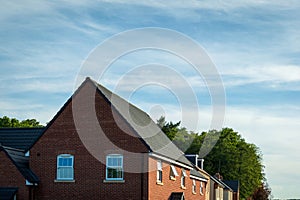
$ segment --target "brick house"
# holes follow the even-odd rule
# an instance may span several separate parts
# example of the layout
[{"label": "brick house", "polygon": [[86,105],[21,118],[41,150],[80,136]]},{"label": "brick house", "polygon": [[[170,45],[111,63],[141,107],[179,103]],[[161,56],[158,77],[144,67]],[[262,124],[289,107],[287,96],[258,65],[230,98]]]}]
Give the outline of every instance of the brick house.
[{"label": "brick house", "polygon": [[[20,200],[29,199],[123,199],[134,200],[149,199],[154,200],[197,199],[203,200],[207,199],[207,191],[209,187],[207,176],[187,159],[184,155],[165,135],[146,113],[92,80],[88,77],[48,124],[46,128],[41,131],[27,149],[21,151],[17,148],[10,150],[6,147],[2,147],[0,154],[1,163],[0,168],[1,175],[5,173],[7,182],[0,182],[0,191],[7,191],[14,188],[13,194]],[[29,155],[26,162],[25,168],[29,170],[36,179],[32,180],[22,174],[16,163],[8,151],[19,151],[20,157],[24,158]],[[18,174],[18,179],[14,174]],[[14,184],[9,183],[14,180]],[[7,169],[15,169],[10,171]]]},{"label": "brick house", "polygon": [[1,128],[0,131],[0,192],[0,200],[13,199],[33,199],[35,190],[35,186],[38,184],[39,180],[35,173],[29,168],[29,148],[37,139],[42,133],[44,129],[42,128]]}]

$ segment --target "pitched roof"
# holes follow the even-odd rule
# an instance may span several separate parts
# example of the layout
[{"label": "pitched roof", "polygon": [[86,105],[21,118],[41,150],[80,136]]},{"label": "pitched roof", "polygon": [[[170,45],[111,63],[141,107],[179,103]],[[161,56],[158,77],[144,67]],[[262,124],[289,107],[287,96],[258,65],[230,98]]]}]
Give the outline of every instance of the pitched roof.
[{"label": "pitched roof", "polygon": [[24,152],[28,151],[34,142],[40,137],[44,130],[44,128],[0,128],[0,144],[4,146],[19,149],[24,151]]},{"label": "pitched roof", "polygon": [[193,167],[189,160],[187,160],[183,152],[165,135],[156,123],[152,120],[150,116],[140,109],[125,100],[119,96],[113,93],[101,85],[94,81],[89,78],[86,78],[86,81],[91,81],[104,96],[109,102],[119,113],[136,132],[140,137],[147,145],[150,151],[172,159],[187,165]]},{"label": "pitched roof", "polygon": [[234,192],[238,192],[239,188],[239,181],[237,180],[224,180],[223,182],[231,188]]},{"label": "pitched roof", "polygon": [[19,188],[13,187],[0,187],[0,200],[13,200],[16,193],[18,189]]},{"label": "pitched roof", "polygon": [[14,149],[9,147],[5,147],[0,145],[0,151],[4,151],[8,157],[13,163],[17,168],[25,179],[31,183],[38,183],[39,181],[39,179],[29,167],[29,158],[25,156],[24,152],[22,150]]},{"label": "pitched roof", "polygon": [[209,180],[204,176],[200,173],[200,172],[195,169],[192,169],[190,172],[190,174],[199,178],[206,180]]},{"label": "pitched roof", "polygon": [[221,180],[215,177],[210,175],[210,179],[218,184],[222,187],[227,190],[233,191],[233,189],[225,183],[224,184],[223,180]]}]

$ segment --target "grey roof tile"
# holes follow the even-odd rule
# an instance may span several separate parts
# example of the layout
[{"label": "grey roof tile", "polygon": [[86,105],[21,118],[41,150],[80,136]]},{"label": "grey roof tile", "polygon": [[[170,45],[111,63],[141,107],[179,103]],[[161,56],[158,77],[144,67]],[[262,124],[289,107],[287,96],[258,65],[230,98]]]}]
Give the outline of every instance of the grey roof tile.
[{"label": "grey roof tile", "polygon": [[207,178],[201,174],[198,170],[194,169],[193,168],[190,172],[190,174],[199,178],[201,178],[207,180]]},{"label": "grey roof tile", "polygon": [[30,182],[31,183],[37,183],[39,182],[39,178],[35,174],[29,167],[29,158],[25,156],[24,152],[21,150],[15,149],[8,147],[0,146],[0,151],[4,151],[6,154],[17,168],[26,180]]},{"label": "grey roof tile", "polygon": [[187,165],[191,167],[193,166],[185,157],[183,152],[166,136],[158,126],[150,117],[150,116],[140,109],[125,100],[119,96],[113,93],[101,85],[94,81],[89,78],[85,79],[92,81],[99,90],[127,122],[136,132],[140,137],[148,146],[149,150],[153,152],[172,159]]},{"label": "grey roof tile", "polygon": [[0,128],[0,143],[1,145],[13,148],[19,149],[24,151],[28,151],[29,149],[36,140],[40,137],[44,130],[44,128]]},{"label": "grey roof tile", "polygon": [[237,180],[224,180],[223,182],[233,190],[234,192],[238,192],[239,188],[239,181]]}]

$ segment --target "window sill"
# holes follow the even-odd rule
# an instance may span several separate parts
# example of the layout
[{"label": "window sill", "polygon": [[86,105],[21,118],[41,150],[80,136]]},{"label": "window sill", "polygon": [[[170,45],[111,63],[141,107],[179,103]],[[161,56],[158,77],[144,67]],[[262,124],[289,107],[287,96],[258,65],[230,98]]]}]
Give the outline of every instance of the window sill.
[{"label": "window sill", "polygon": [[176,181],[176,178],[174,177],[170,177],[170,180],[175,181]]},{"label": "window sill", "polygon": [[103,180],[103,183],[125,183],[125,180]]},{"label": "window sill", "polygon": [[164,185],[162,182],[158,181],[155,183],[158,185],[162,185],[160,186]]},{"label": "window sill", "polygon": [[185,186],[181,186],[181,190],[182,189],[186,190],[186,187]]},{"label": "window sill", "polygon": [[54,179],[54,182],[61,183],[73,183],[76,181],[74,180],[60,180],[56,179],[55,181]]},{"label": "window sill", "polygon": [[198,194],[196,192],[192,192],[193,196],[194,195]]},{"label": "window sill", "polygon": [[204,194],[205,193],[201,193],[200,191],[200,195],[203,196]]}]

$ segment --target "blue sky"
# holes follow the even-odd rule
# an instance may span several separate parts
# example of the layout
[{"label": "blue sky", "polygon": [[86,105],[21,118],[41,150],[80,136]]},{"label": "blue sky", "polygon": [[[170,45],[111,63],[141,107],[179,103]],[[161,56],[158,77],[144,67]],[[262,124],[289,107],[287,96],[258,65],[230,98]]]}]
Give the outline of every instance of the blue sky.
[{"label": "blue sky", "polygon": [[[296,0],[278,1],[253,0],[237,1],[171,1],[167,3],[156,1],[131,1],[126,3],[122,1],[29,1],[1,1],[0,16],[0,64],[1,68],[0,81],[0,114],[20,119],[35,118],[44,123],[49,122],[73,91],[75,81],[84,62],[92,50],[109,37],[127,30],[146,27],[160,27],[174,30],[186,35],[200,44],[205,50],[216,66],[223,80],[226,94],[226,114],[224,124],[241,133],[246,140],[259,146],[263,154],[267,180],[271,187],[274,198],[300,198],[300,172],[299,137],[300,119],[300,2]],[[135,52],[122,57],[113,64],[102,79],[96,80],[112,90],[118,85],[117,93],[126,98],[147,112],[156,120],[161,114],[166,115],[167,120],[182,121],[184,126],[191,130],[200,131],[210,129],[211,108],[210,95],[202,79],[196,76],[187,63],[165,52],[147,50]],[[157,84],[144,86],[133,92],[131,86],[141,82],[145,76],[158,82],[168,77],[172,86],[178,86],[178,80],[164,72],[159,73],[149,66],[147,72],[135,71],[127,76],[125,81],[118,82],[134,67],[151,63],[158,63],[172,67],[187,80],[195,92],[201,114],[195,112],[194,106],[189,106],[189,99],[182,90],[174,91],[161,87]],[[199,114],[199,120],[195,121],[192,117]],[[185,113],[184,121],[181,117],[182,109]],[[180,103],[178,97],[183,98],[185,103]]]}]

